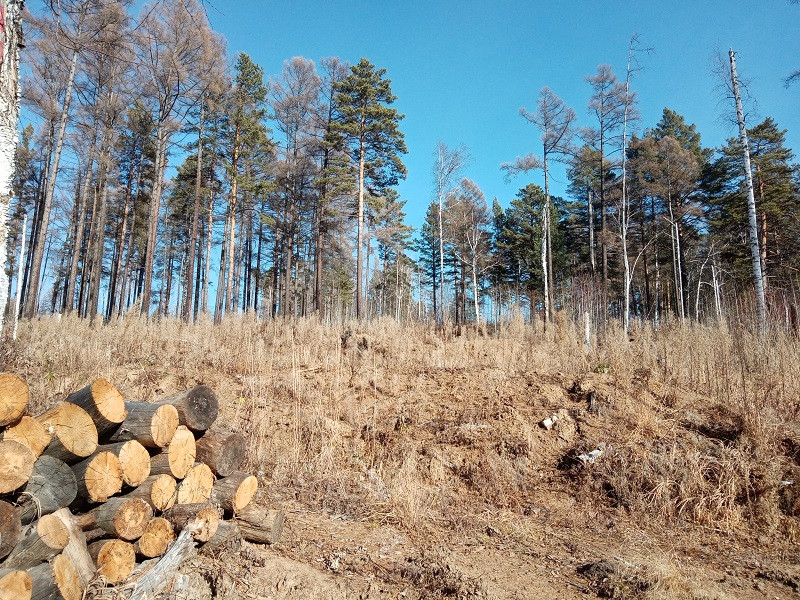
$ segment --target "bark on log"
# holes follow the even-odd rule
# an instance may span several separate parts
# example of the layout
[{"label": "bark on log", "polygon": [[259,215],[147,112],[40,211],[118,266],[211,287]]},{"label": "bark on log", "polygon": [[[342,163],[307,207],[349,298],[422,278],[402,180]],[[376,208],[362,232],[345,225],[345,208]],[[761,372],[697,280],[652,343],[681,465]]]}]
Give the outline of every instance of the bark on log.
[{"label": "bark on log", "polygon": [[124,421],[127,415],[123,397],[119,390],[105,379],[100,378],[84,388],[69,395],[66,400],[84,409],[90,416],[94,422],[99,435],[116,427]]},{"label": "bark on log", "polygon": [[161,474],[159,475],[152,475],[136,488],[127,494],[126,497],[131,498],[142,498],[147,502],[156,510],[163,511],[171,507],[175,504],[177,497],[177,482],[170,474]]},{"label": "bark on log", "polygon": [[284,524],[284,512],[281,510],[265,509],[251,504],[237,515],[236,520],[244,539],[251,542],[265,544],[273,544],[279,542],[281,537]]},{"label": "bark on log", "polygon": [[17,441],[6,440],[0,442],[0,493],[6,493],[11,492],[22,486],[27,482],[31,475],[36,458],[30,448]]},{"label": "bark on log", "polygon": [[220,520],[217,531],[211,539],[202,546],[200,553],[206,555],[212,554],[224,546],[229,546],[234,549],[240,546],[242,538],[242,534],[236,521],[230,521]]},{"label": "bark on log", "polygon": [[83,498],[97,503],[106,502],[108,498],[121,491],[123,480],[123,473],[120,461],[113,452],[101,451],[71,467],[77,480],[78,494]]},{"label": "bark on log", "polygon": [[51,435],[40,422],[32,417],[25,415],[11,425],[0,435],[0,439],[16,441],[28,447],[37,459],[51,441]]},{"label": "bark on log", "polygon": [[211,501],[220,506],[228,513],[236,514],[246,508],[252,500],[258,488],[258,481],[256,477],[240,471],[236,471],[228,476],[217,481],[214,485],[211,495]]},{"label": "bark on log", "polygon": [[145,447],[139,442],[135,440],[130,441],[98,446],[98,450],[106,451],[112,453],[118,458],[122,471],[123,483],[130,486],[134,487],[138,486],[150,476],[150,456]]},{"label": "bark on log", "polygon": [[8,568],[29,568],[54,557],[66,547],[69,541],[69,532],[67,528],[57,516],[51,515],[46,515],[27,527],[20,540],[2,565]]},{"label": "bark on log", "polygon": [[140,498],[124,498],[118,497],[109,499],[109,501],[86,513],[76,516],[78,524],[83,530],[92,529],[96,527],[101,529],[107,533],[128,541],[136,540],[143,534],[146,524],[153,516],[151,507],[146,501]]},{"label": "bark on log", "polygon": [[49,445],[43,453],[53,456],[69,464],[77,462],[93,454],[96,449],[98,436],[96,427],[90,415],[79,406],[66,402],[62,402],[36,418],[53,437]]},{"label": "bark on log", "polygon": [[81,600],[85,588],[82,584],[75,567],[65,555],[59,554],[52,563],[43,563],[27,570],[32,582],[32,600]]},{"label": "bark on log", "polygon": [[151,568],[124,586],[120,591],[124,594],[129,595],[130,600],[149,600],[156,597],[172,580],[181,564],[194,552],[195,544],[193,536],[196,529],[202,528],[202,523],[190,523],[181,533],[165,555]]},{"label": "bark on log", "polygon": [[78,526],[76,518],[67,508],[62,508],[53,513],[54,516],[60,519],[67,529],[70,537],[69,542],[61,553],[71,562],[77,573],[82,586],[85,588],[93,578],[95,573],[95,566],[87,548],[87,543],[84,534]]},{"label": "bark on log", "polygon": [[244,436],[238,433],[234,433],[227,431],[210,429],[197,441],[197,460],[206,464],[220,477],[226,477],[238,469],[244,461],[246,453],[246,442]]},{"label": "bark on log", "polygon": [[209,386],[201,385],[185,391],[160,399],[159,404],[171,404],[177,408],[181,424],[196,432],[202,432],[208,430],[217,418],[219,406],[218,399],[214,391]]},{"label": "bark on log", "polygon": [[30,600],[32,592],[32,581],[30,576],[25,570],[0,569],[0,600]]},{"label": "bark on log", "polygon": [[28,524],[41,515],[49,514],[69,505],[74,501],[77,495],[77,482],[74,472],[66,463],[52,456],[42,455],[34,464],[32,473],[21,495],[20,514],[23,523]]},{"label": "bark on log", "polygon": [[214,476],[209,466],[203,463],[197,463],[192,467],[178,486],[177,499],[177,504],[191,504],[204,503],[210,499],[214,482]]},{"label": "bark on log", "polygon": [[176,531],[181,531],[189,525],[194,524],[198,525],[193,534],[195,540],[202,542],[208,541],[216,532],[220,521],[217,509],[211,503],[201,503],[199,504],[177,504],[168,510],[164,512],[163,516],[171,523]]},{"label": "bark on log", "polygon": [[22,527],[19,512],[12,504],[6,502],[0,501],[0,560],[8,555],[16,545],[22,536]]},{"label": "bark on log", "polygon": [[133,544],[119,539],[101,540],[88,545],[88,551],[94,562],[99,573],[105,576],[109,584],[117,584],[128,578],[131,574],[136,564],[136,559]]},{"label": "bark on log", "polygon": [[178,410],[172,405],[163,405],[141,402],[125,402],[127,416],[124,422],[109,436],[108,441],[112,443],[133,440],[139,441],[143,445],[150,448],[164,448],[169,444],[179,424]]},{"label": "bark on log", "polygon": [[165,451],[151,458],[151,474],[169,474],[178,479],[183,479],[195,463],[196,451],[196,445],[193,433],[184,426],[179,426]]},{"label": "bark on log", "polygon": [[149,558],[154,558],[163,555],[166,551],[170,543],[175,540],[175,534],[171,522],[165,518],[161,517],[155,517],[149,521],[142,536],[134,543],[134,549],[136,554]]},{"label": "bark on log", "polygon": [[9,373],[0,373],[0,426],[7,425],[17,420],[23,414],[28,403],[29,396],[28,387],[25,381],[16,375]]}]

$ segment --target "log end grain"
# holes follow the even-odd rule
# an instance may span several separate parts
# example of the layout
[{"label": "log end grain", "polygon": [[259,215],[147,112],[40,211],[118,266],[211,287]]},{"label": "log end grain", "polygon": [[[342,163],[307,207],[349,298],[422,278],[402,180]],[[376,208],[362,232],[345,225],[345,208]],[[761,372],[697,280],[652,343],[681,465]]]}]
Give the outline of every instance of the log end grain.
[{"label": "log end grain", "polygon": [[24,380],[16,375],[11,373],[0,373],[0,426],[7,425],[17,420],[23,413],[28,404],[29,396],[28,387]]},{"label": "log end grain", "polygon": [[155,517],[149,521],[142,536],[135,542],[134,547],[136,553],[148,558],[154,558],[163,555],[166,551],[170,543],[175,540],[175,535],[172,524],[166,519],[162,517]]},{"label": "log end grain", "polygon": [[121,490],[123,481],[123,473],[120,461],[112,452],[102,451],[73,467],[78,483],[79,492],[83,494],[86,498],[94,502],[106,502],[108,498],[117,493]]},{"label": "log end grain", "polygon": [[214,476],[210,467],[203,463],[198,463],[192,467],[178,487],[177,498],[177,504],[193,504],[205,502],[211,497],[212,490],[214,483]]},{"label": "log end grain", "polygon": [[52,440],[45,452],[67,462],[76,462],[93,454],[96,450],[98,435],[96,426],[90,415],[80,407],[69,402],[62,402],[36,418],[52,436]]},{"label": "log end grain", "polygon": [[124,443],[118,454],[124,483],[130,486],[135,487],[139,485],[149,477],[150,473],[150,456],[146,449],[142,444],[135,440],[131,440]]},{"label": "log end grain", "polygon": [[12,551],[22,535],[22,526],[19,511],[11,504],[0,500],[0,559],[4,558]]},{"label": "log end grain", "polygon": [[149,504],[142,499],[129,499],[124,502],[116,512],[113,518],[114,529],[120,538],[126,540],[134,540],[139,538],[144,532],[147,523],[152,517],[152,510]]},{"label": "log end grain", "polygon": [[0,444],[0,493],[8,493],[24,485],[30,478],[36,458],[30,448],[19,442],[11,440],[2,440]]},{"label": "log end grain", "polygon": [[117,539],[96,541],[88,546],[88,550],[97,567],[98,572],[106,577],[107,583],[116,584],[122,582],[133,572],[136,562],[134,547],[132,543]]},{"label": "log end grain", "polygon": [[2,435],[2,439],[16,441],[30,448],[34,455],[38,458],[50,442],[52,438],[50,434],[41,423],[32,417],[26,415],[22,417],[6,429]]},{"label": "log end grain", "polygon": [[31,577],[26,571],[20,570],[11,570],[0,576],[0,600],[31,600],[33,582]]},{"label": "log end grain", "polygon": [[70,560],[63,554],[59,554],[52,563],[54,578],[59,591],[64,600],[82,600],[84,590],[84,586],[77,570]]},{"label": "log end grain", "polygon": [[194,435],[186,426],[179,426],[176,430],[167,450],[168,460],[170,468],[174,476],[179,479],[183,479],[195,463],[196,453],[196,444]]}]

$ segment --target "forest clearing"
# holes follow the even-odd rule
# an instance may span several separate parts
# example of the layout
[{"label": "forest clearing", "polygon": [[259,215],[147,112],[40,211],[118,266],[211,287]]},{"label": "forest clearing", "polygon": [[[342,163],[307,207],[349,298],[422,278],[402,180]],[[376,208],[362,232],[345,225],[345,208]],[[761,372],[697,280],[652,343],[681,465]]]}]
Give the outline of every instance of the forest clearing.
[{"label": "forest clearing", "polygon": [[796,597],[800,592],[800,171],[793,148],[799,146],[800,1],[776,0],[759,13],[759,37],[748,20],[720,16],[753,10],[744,0],[710,0],[670,10],[657,3],[589,13],[584,1],[489,3],[474,0],[413,3],[173,0],[0,0],[0,600],[311,599],[443,599],[580,598],[725,600]]},{"label": "forest clearing", "polygon": [[[754,334],[699,326],[636,331],[629,342],[617,329],[586,353],[582,332],[565,322],[548,335],[517,320],[494,330],[471,327],[437,332],[433,327],[399,325],[389,319],[327,327],[311,319],[290,324],[231,317],[219,328],[208,322],[188,325],[174,319],[151,323],[134,316],[93,328],[80,318],[43,318],[23,325],[17,342],[4,347],[0,367],[28,380],[32,402],[45,407],[98,376],[116,382],[125,397],[146,401],[203,383],[220,395],[220,421],[247,438],[245,469],[260,478],[256,503],[285,511],[286,521],[280,543],[218,549],[190,560],[182,570],[192,578],[191,598],[719,598],[792,598],[800,586],[798,555],[800,496],[799,346],[780,334],[762,346]],[[599,448],[603,450],[595,460],[580,457]],[[548,430],[542,422],[556,414],[556,422]]]}]

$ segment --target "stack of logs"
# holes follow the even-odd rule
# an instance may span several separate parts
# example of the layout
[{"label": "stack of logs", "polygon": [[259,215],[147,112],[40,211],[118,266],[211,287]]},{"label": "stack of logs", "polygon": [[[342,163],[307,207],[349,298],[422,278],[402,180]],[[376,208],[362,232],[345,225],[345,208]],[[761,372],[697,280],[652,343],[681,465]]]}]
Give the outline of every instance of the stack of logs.
[{"label": "stack of logs", "polygon": [[25,415],[28,402],[28,386],[19,376],[0,372],[0,600],[82,598],[88,585],[107,584],[126,590],[148,589],[147,572],[155,573],[159,557],[168,552],[184,552],[196,543],[220,544],[240,537],[256,543],[274,543],[280,536],[284,513],[251,506],[258,484],[256,477],[239,470],[245,456],[245,439],[239,434],[212,427],[218,415],[218,398],[208,386],[199,386],[152,403],[127,401],[110,382],[100,378],[38,416]]}]

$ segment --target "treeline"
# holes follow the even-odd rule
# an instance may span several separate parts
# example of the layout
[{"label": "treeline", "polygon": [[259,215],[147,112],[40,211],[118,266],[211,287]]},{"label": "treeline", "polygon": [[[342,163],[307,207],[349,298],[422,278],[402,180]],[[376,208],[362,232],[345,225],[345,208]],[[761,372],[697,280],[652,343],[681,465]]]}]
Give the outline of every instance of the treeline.
[{"label": "treeline", "polygon": [[[556,311],[590,312],[599,323],[612,317],[652,320],[704,319],[750,314],[752,290],[741,145],[734,139],[718,150],[704,147],[694,126],[668,108],[659,122],[641,129],[630,74],[622,81],[604,64],[587,81],[591,123],[579,128],[575,112],[546,87],[535,111],[521,113],[543,133],[538,152],[503,165],[510,177],[523,174],[543,184],[525,184],[506,208],[488,203],[478,185],[463,177],[469,150],[439,144],[433,156],[432,202],[417,236],[404,222],[404,202],[394,188],[405,175],[402,124],[386,72],[363,59],[353,67],[334,57],[315,62],[298,56],[285,62],[282,73],[270,78],[244,53],[229,70],[224,41],[210,29],[203,6],[195,0],[161,0],[147,4],[134,16],[129,1],[63,0],[28,18],[27,46],[23,53],[23,104],[35,123],[23,129],[18,153],[9,235],[8,275],[21,292],[20,315],[74,311],[85,317],[109,319],[127,312],[194,317],[253,311],[265,318],[317,314],[327,319],[378,316],[464,321],[502,318],[514,310],[552,320]],[[749,130],[761,246],[769,309],[774,322],[795,324],[800,282],[800,174],[780,126],[769,118]],[[549,172],[553,161],[566,163],[570,184],[567,198],[550,197]]]}]

